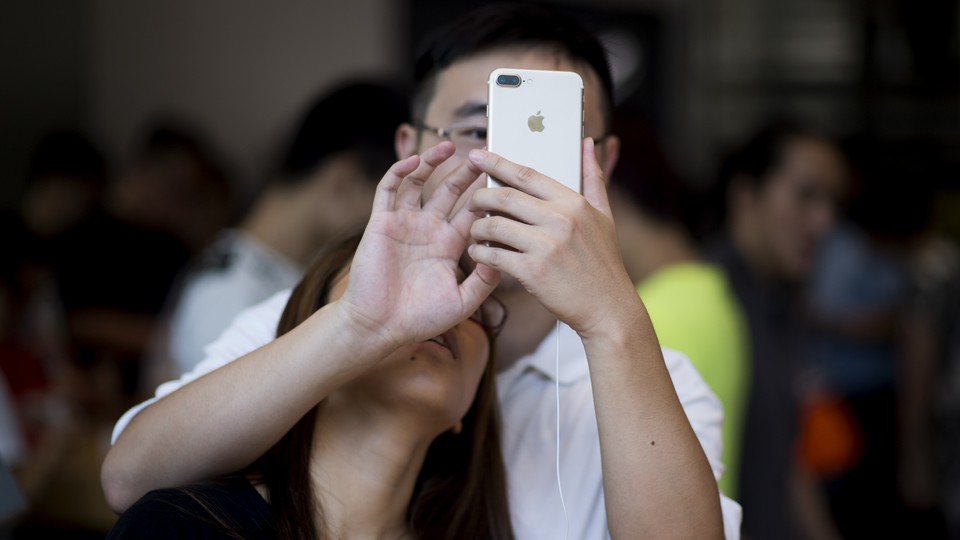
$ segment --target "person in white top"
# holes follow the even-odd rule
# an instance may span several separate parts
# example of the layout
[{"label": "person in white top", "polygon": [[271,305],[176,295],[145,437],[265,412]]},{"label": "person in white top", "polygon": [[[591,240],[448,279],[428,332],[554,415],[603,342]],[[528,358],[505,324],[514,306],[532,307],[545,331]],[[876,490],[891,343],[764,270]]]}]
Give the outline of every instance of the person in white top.
[{"label": "person in white top", "polygon": [[[447,136],[456,146],[456,153],[423,179],[425,202],[459,166],[494,175],[509,187],[485,190],[481,177],[464,197],[479,217],[472,226],[469,256],[480,268],[503,273],[497,292],[511,314],[497,345],[498,381],[504,420],[504,450],[512,520],[517,538],[739,538],[740,506],[719,494],[722,407],[682,354],[661,350],[649,319],[621,260],[603,179],[616,162],[620,141],[609,133],[612,85],[603,47],[576,22],[545,8],[518,5],[481,8],[440,32],[418,62],[413,115],[418,125],[403,124],[397,131],[397,154],[412,156]],[[349,366],[337,370],[323,363],[323,351],[331,345],[308,333],[270,341],[287,292],[243,313],[207,351],[207,359],[192,373],[158,388],[157,397],[121,417],[101,474],[110,507],[120,512],[149,490],[201,480],[241,468],[268,449],[307,410],[333,388],[356,376]],[[486,78],[495,67],[576,70],[586,83],[582,196],[537,173],[484,151]],[[372,311],[358,323],[364,329],[379,318]],[[487,242],[503,243],[516,251],[489,246]],[[559,419],[556,410],[555,385],[559,385]],[[559,435],[559,484],[556,472]],[[514,217],[486,217],[488,212]]]},{"label": "person in white top", "polygon": [[[203,359],[203,348],[217,337],[240,311],[264,300],[278,291],[294,286],[319,249],[343,233],[343,228],[360,225],[368,216],[376,182],[394,161],[393,134],[396,126],[408,118],[407,97],[387,82],[357,80],[342,84],[325,92],[313,102],[299,124],[270,182],[258,197],[238,228],[224,231],[215,243],[202,253],[182,279],[178,294],[167,300],[171,307],[170,319],[161,330],[158,353],[162,364],[160,381],[187,373]],[[353,122],[354,110],[364,108],[370,115],[370,120],[362,123]]]},{"label": "person in white top", "polygon": [[205,250],[184,277],[179,294],[171,302],[174,306],[169,319],[162,330],[172,372],[166,376],[178,376],[190,371],[204,358],[204,347],[221,334],[239,312],[268,298],[277,292],[294,286],[302,274],[300,265],[270,248],[242,229],[229,229],[222,232],[215,243]]}]

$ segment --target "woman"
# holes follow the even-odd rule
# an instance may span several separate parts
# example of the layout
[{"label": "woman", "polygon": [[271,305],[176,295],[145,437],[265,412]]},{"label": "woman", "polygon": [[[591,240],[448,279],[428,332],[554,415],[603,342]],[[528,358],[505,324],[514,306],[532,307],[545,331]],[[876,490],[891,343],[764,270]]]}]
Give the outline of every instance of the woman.
[{"label": "woman", "polygon": [[[446,142],[424,154],[422,162],[416,155],[395,165],[379,185],[373,213],[362,239],[352,238],[321,256],[294,290],[279,324],[278,335],[310,327],[319,316],[329,325],[345,322],[321,359],[356,373],[325,395],[270,450],[244,471],[213,483],[151,492],[123,514],[109,538],[351,538],[452,538],[512,539],[500,442],[492,356],[493,338],[505,319],[505,308],[487,293],[496,283],[488,269],[477,269],[465,279],[457,264],[457,254],[463,250],[472,218],[467,210],[454,208],[462,192],[477,175],[466,167],[428,202],[419,204],[422,178],[454,152]],[[431,252],[431,257],[409,256],[412,243]],[[434,298],[404,296],[403,291],[433,291]],[[376,340],[401,346],[370,347]],[[431,221],[446,220],[446,229]],[[453,289],[461,294],[443,297]]]}]

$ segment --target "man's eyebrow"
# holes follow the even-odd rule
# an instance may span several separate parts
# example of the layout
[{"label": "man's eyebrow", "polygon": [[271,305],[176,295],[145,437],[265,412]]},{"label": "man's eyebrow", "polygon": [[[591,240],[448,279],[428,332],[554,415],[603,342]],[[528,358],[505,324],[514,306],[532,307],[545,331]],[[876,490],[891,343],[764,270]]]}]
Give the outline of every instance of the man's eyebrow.
[{"label": "man's eyebrow", "polygon": [[486,115],[487,106],[485,102],[470,101],[457,108],[454,112],[454,117],[459,118],[464,118],[482,115]]}]

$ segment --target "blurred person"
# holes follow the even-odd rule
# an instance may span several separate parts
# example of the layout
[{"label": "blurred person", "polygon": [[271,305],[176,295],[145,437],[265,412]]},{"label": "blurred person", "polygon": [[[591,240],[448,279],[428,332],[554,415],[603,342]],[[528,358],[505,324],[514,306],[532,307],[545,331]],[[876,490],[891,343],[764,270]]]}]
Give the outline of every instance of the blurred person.
[{"label": "blurred person", "polygon": [[[7,344],[15,344],[37,359],[38,365],[28,368],[26,362],[22,363],[24,369],[59,374],[67,357],[67,335],[62,306],[57,294],[56,273],[69,246],[67,239],[72,231],[101,210],[103,198],[107,189],[109,167],[103,155],[85,135],[75,130],[57,130],[43,136],[34,149],[29,164],[25,187],[16,212],[0,216],[5,235],[7,256],[2,269],[8,281],[12,314]],[[18,395],[22,390],[19,376],[14,375],[13,388]]]},{"label": "blurred person", "polygon": [[837,204],[846,183],[847,169],[843,156],[834,143],[780,122],[763,129],[726,160],[717,186],[723,199],[722,232],[705,247],[709,258],[724,269],[746,317],[749,334],[749,390],[742,445],[739,493],[744,512],[743,536],[758,539],[829,538],[838,534],[812,475],[802,467],[796,454],[801,408],[807,391],[802,378],[810,365],[806,349],[809,343],[804,326],[801,293],[814,268],[817,252],[834,222]]},{"label": "blurred person", "polygon": [[617,133],[630,152],[622,154],[610,184],[611,204],[625,265],[649,313],[661,345],[684,353],[721,401],[724,411],[723,436],[723,462],[726,470],[718,483],[725,494],[737,500],[736,483],[739,473],[739,452],[747,390],[747,352],[745,323],[738,302],[721,269],[705,261],[688,228],[685,205],[689,203],[684,186],[665,157],[654,135],[641,122],[618,115],[615,125]]},{"label": "blurred person", "polygon": [[[276,332],[278,337],[297,330],[314,334],[314,347],[331,369],[352,370],[363,364],[365,373],[324,396],[284,434],[280,440],[249,467],[218,482],[177,489],[152,491],[123,513],[108,538],[160,538],[259,537],[296,538],[341,537],[461,539],[466,537],[512,540],[500,440],[492,341],[507,316],[501,303],[488,295],[492,287],[475,274],[463,279],[457,261],[465,246],[471,213],[463,206],[451,217],[452,238],[431,233],[427,238],[450,246],[442,252],[442,264],[423,265],[416,255],[426,214],[451,212],[459,197],[449,196],[409,212],[407,198],[418,198],[422,188],[409,161],[393,167],[383,181],[374,216],[365,232],[333,246],[313,264],[289,297]],[[399,318],[359,333],[352,320],[352,312],[365,303]],[[476,177],[465,168],[449,185],[460,192]]]},{"label": "blurred person", "polygon": [[100,212],[108,185],[109,166],[103,155],[87,136],[75,130],[57,130],[44,135],[37,144],[30,159],[27,178],[17,213],[4,216],[3,226],[7,251],[0,268],[0,371],[6,381],[24,443],[22,462],[9,461],[27,499],[35,499],[53,473],[54,459],[73,425],[81,419],[74,409],[78,397],[87,393],[89,380],[73,365],[67,324],[58,279],[62,274],[74,231]]},{"label": "blurred person", "polygon": [[55,264],[55,279],[66,322],[71,358],[87,379],[87,383],[77,390],[92,414],[113,414],[113,407],[123,406],[137,394],[142,360],[165,300],[177,276],[189,259],[192,249],[167,221],[169,215],[189,215],[190,206],[184,202],[183,214],[176,207],[184,186],[193,182],[193,158],[185,146],[187,139],[166,128],[153,129],[137,151],[134,163],[110,182],[98,209],[64,235],[63,247]]},{"label": "blurred person", "polygon": [[[54,243],[65,233],[80,223],[100,206],[107,186],[108,174],[107,163],[97,148],[84,135],[75,131],[66,130],[51,132],[38,142],[29,165],[25,192],[20,203],[20,216],[27,230],[40,242]],[[55,246],[48,245],[45,250],[55,249]]]},{"label": "blurred person", "polygon": [[[201,254],[180,284],[181,292],[168,302],[173,306],[166,336],[161,336],[171,363],[158,383],[188,372],[203,359],[203,347],[214,340],[240,311],[294,285],[302,274],[302,269],[317,252],[343,229],[362,223],[367,218],[377,180],[394,161],[393,134],[397,125],[407,120],[407,100],[401,92],[383,84],[357,81],[341,85],[318,98],[303,117],[272,181],[266,187],[240,225],[222,232],[218,240]],[[364,110],[364,122],[355,121],[357,110]]]},{"label": "blurred person", "polygon": [[169,234],[176,238],[192,253],[196,253],[210,244],[220,230],[232,221],[234,210],[233,193],[224,167],[207,141],[185,121],[171,118],[158,118],[149,123],[132,162],[121,174],[110,193],[112,209],[117,217],[143,227]]},{"label": "blurred person", "polygon": [[[58,522],[61,531],[84,527],[70,518],[69,513],[43,503],[59,496],[57,489],[71,472],[66,470],[64,463],[69,460],[67,448],[85,426],[87,418],[76,406],[76,398],[88,381],[63,357],[49,355],[54,345],[45,341],[55,339],[56,335],[38,333],[35,328],[36,310],[41,290],[47,292],[48,283],[31,290],[23,290],[24,274],[36,269],[30,264],[38,262],[12,256],[0,262],[0,460],[4,471],[16,484],[16,496],[21,497],[27,506],[8,523],[12,538],[31,537],[31,533],[51,535],[50,522]],[[17,230],[7,228],[13,255],[17,253]],[[89,475],[96,469],[88,467],[102,458],[98,455],[87,464],[86,479],[94,479]],[[96,498],[90,498],[94,506],[104,507]],[[80,485],[73,476],[72,488],[77,489]],[[91,508],[76,503],[73,508]]]},{"label": "blurred person", "polygon": [[[512,524],[518,538],[626,538],[669,536],[708,538],[739,538],[739,506],[719,493],[722,407],[687,359],[679,352],[660,348],[643,305],[623,267],[605,189],[603,170],[612,172],[620,145],[611,133],[612,82],[601,44],[575,21],[543,7],[517,4],[482,7],[437,32],[418,61],[412,123],[399,126],[396,139],[397,154],[407,159],[440,142],[422,159],[423,204],[461,193],[443,186],[441,180],[469,169],[472,175],[491,174],[510,187],[486,189],[479,180],[466,192],[465,202],[475,215],[468,252],[483,280],[492,286],[505,273],[497,293],[510,310],[513,324],[507,324],[497,344],[499,401],[504,412],[504,450]],[[158,389],[158,397],[130,410],[117,424],[115,442],[102,467],[103,488],[113,508],[122,511],[149,489],[198,481],[247,466],[326,393],[357,376],[318,361],[309,333],[294,333],[271,341],[288,290],[244,312],[207,351],[208,357],[191,373]],[[585,81],[585,138],[583,146],[583,196],[554,181],[482,150],[485,143],[487,78],[492,69],[503,66],[577,71]],[[439,223],[416,230],[424,239],[414,245],[426,261],[436,260],[438,245],[430,239],[445,228]],[[358,312],[357,331],[389,316],[375,303]],[[569,521],[556,519],[564,511],[557,483],[562,482]],[[510,252],[486,244],[498,242],[519,250]],[[427,288],[441,285],[426,277],[419,284]],[[560,442],[559,463],[550,464]],[[435,219],[445,222],[447,215],[434,212]],[[412,210],[420,206],[407,195]],[[488,211],[515,217],[488,216]]]},{"label": "blurred person", "polygon": [[[34,152],[17,216],[11,216],[4,230],[10,257],[3,260],[3,273],[8,279],[10,322],[0,343],[0,366],[7,381],[26,444],[23,459],[11,469],[30,507],[18,519],[11,533],[16,537],[41,537],[102,534],[109,529],[110,511],[102,501],[96,471],[103,458],[105,436],[103,419],[115,417],[115,408],[125,408],[123,378],[138,362],[143,342],[133,344],[139,330],[143,339],[148,337],[150,314],[125,309],[151,289],[155,270],[169,267],[174,259],[186,260],[178,242],[153,241],[163,236],[116,219],[111,194],[116,188],[108,164],[94,144],[81,133],[57,131],[41,139]],[[131,387],[126,399],[131,399],[134,377],[130,376]],[[176,270],[165,275],[170,281]],[[165,250],[172,243],[178,248]]]}]

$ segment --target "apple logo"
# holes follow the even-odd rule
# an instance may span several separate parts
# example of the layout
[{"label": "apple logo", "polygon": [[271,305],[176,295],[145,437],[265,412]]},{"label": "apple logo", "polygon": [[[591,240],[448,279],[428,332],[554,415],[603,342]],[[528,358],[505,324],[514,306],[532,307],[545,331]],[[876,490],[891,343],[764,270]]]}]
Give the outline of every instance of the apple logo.
[{"label": "apple logo", "polygon": [[543,121],[544,117],[541,115],[541,111],[538,110],[535,115],[531,115],[528,119],[528,126],[531,131],[536,132],[542,132],[544,129]]}]

